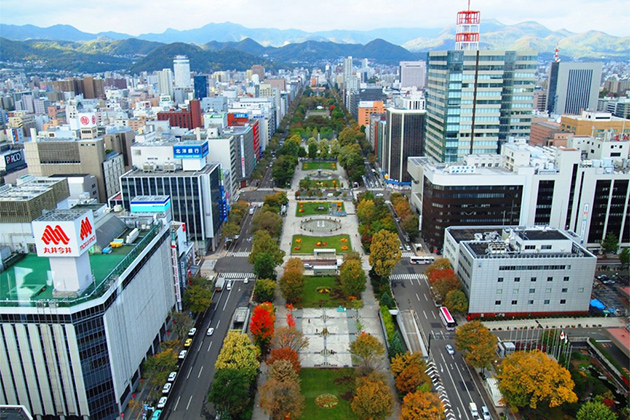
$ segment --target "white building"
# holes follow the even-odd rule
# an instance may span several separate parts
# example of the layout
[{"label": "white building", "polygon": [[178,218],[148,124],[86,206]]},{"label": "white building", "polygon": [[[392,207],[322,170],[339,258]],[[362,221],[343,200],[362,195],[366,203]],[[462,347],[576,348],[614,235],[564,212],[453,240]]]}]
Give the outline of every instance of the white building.
[{"label": "white building", "polygon": [[415,87],[419,89],[423,89],[426,82],[426,62],[422,61],[400,61],[400,87],[403,88]]},{"label": "white building", "polygon": [[190,89],[191,87],[190,64],[189,59],[185,56],[179,55],[174,58],[173,62],[174,72],[174,81],[176,89]]},{"label": "white building", "polygon": [[552,315],[557,314],[568,316],[588,313],[597,258],[579,244],[579,238],[572,233],[549,227],[518,227],[476,226],[472,227],[448,227],[445,234],[444,256],[449,259],[461,281],[469,302],[469,315],[473,318]]}]

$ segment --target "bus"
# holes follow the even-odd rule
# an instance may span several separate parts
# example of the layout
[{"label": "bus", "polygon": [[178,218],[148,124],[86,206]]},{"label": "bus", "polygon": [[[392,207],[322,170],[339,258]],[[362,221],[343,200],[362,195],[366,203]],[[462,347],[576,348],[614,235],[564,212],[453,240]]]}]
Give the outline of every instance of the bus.
[{"label": "bus", "polygon": [[410,264],[431,264],[434,262],[435,258],[432,256],[410,256],[409,259]]},{"label": "bus", "polygon": [[446,307],[443,306],[439,308],[439,310],[440,318],[446,329],[446,330],[451,331],[455,329],[456,324],[454,319],[451,315],[449,311]]}]

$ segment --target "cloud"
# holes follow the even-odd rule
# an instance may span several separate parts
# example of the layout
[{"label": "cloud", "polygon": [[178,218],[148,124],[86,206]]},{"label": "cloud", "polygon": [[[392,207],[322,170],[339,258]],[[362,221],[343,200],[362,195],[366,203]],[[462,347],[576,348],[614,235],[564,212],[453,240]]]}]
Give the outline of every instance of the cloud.
[{"label": "cloud", "polygon": [[[400,0],[389,2],[373,0],[318,0],[275,0],[271,3],[252,0],[231,0],[222,3],[203,0],[153,0],[149,2],[130,2],[126,0],[111,0],[104,2],[89,0],[61,0],[52,7],[49,0],[31,0],[27,1],[0,0],[0,22],[10,24],[31,24],[39,26],[50,26],[56,24],[70,24],[85,32],[115,31],[136,35],[143,33],[160,33],[169,28],[181,30],[197,28],[212,22],[218,23],[228,21],[252,28],[302,29],[308,32],[337,29],[366,30],[378,28],[408,27],[439,28],[455,24],[456,12],[468,6],[466,1]],[[544,0],[472,0],[471,9],[481,11],[483,33],[483,20],[495,19],[503,23],[512,24],[530,20],[535,21],[553,30],[565,28],[573,32],[597,30],[618,36],[630,36],[630,9],[626,0],[556,0],[552,1]]]}]

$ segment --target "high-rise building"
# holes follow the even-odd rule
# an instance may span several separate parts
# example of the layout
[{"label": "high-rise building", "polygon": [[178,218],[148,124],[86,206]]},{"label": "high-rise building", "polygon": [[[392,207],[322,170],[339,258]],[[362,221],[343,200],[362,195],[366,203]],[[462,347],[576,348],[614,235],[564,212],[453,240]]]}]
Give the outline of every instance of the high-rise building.
[{"label": "high-rise building", "polygon": [[353,75],[353,60],[352,56],[349,56],[343,60],[343,71],[344,89],[348,91],[348,85],[351,84],[351,80]]},{"label": "high-rise building", "polygon": [[265,70],[263,66],[261,65],[254,65],[251,67],[252,75],[256,74],[257,76],[258,74],[259,82],[261,82],[264,80],[265,76]]},{"label": "high-rise building", "polygon": [[383,113],[385,110],[382,101],[361,101],[358,105],[358,117],[357,121],[359,126],[369,127],[370,122],[370,118],[372,114],[379,113]]},{"label": "high-rise building", "polygon": [[160,95],[165,95],[173,97],[173,74],[171,70],[167,68],[156,72],[158,77],[158,88]]},{"label": "high-rise building", "polygon": [[194,95],[195,99],[199,99],[200,100],[208,96],[208,80],[207,76],[203,75],[193,76],[194,91]]},{"label": "high-rise building", "polygon": [[399,69],[400,73],[400,88],[418,87],[416,88],[421,89],[425,88],[426,70],[426,63],[423,61],[401,61]]},{"label": "high-rise building", "polygon": [[537,65],[537,53],[529,51],[519,51],[459,50],[455,51],[429,52],[427,60],[427,83],[426,98],[427,120],[427,142],[425,154],[441,162],[457,162],[469,154],[479,154],[498,153],[501,145],[510,137],[525,138],[529,136]]},{"label": "high-rise building", "polygon": [[174,74],[175,88],[184,89],[189,89],[191,86],[190,67],[190,63],[187,57],[182,55],[178,55],[173,59]]},{"label": "high-rise building", "polygon": [[551,63],[548,80],[547,99],[547,110],[551,113],[560,115],[565,114],[578,115],[584,110],[588,110],[593,111],[597,110],[597,104],[602,74],[602,63],[590,62],[565,62],[555,61]]},{"label": "high-rise building", "polygon": [[409,156],[416,156],[424,153],[426,111],[422,110],[411,110],[388,108],[386,114],[387,123],[385,127],[386,133],[380,146],[379,158],[379,164],[385,176],[386,182],[398,185],[410,185],[411,181],[411,177],[407,170],[407,161]]}]

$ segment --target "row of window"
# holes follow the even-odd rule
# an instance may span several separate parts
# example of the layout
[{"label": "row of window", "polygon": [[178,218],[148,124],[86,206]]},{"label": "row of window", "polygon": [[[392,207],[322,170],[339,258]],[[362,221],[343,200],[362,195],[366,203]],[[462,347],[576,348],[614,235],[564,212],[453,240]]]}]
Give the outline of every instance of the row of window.
[{"label": "row of window", "polygon": [[[530,288],[528,293],[532,294],[536,292],[536,288]],[[504,289],[497,289],[495,294],[502,294],[503,290]],[[513,289],[513,294],[519,294],[520,290],[521,289]],[[546,293],[552,293],[552,288],[547,288],[545,289]],[[562,288],[561,291],[563,293],[568,293],[568,288]],[[582,293],[584,292],[584,288],[578,288],[578,293]]]},{"label": "row of window", "polygon": [[542,270],[570,270],[572,265],[542,265],[540,266],[528,265],[526,266],[500,266],[498,271],[521,271]]},{"label": "row of window", "polygon": [[[561,299],[558,303],[562,305],[566,304],[566,299]],[[550,303],[550,299],[545,299],[543,303],[545,304],[543,305],[549,305]],[[495,300],[495,305],[501,305],[503,301],[499,300]],[[518,300],[512,300],[511,303],[513,305],[518,305]],[[531,305],[535,304],[534,303],[534,300],[528,300],[528,304]]]},{"label": "row of window", "polygon": [[[548,282],[551,282],[555,279],[551,276],[550,276],[546,278]],[[497,280],[499,283],[504,282],[504,278],[500,276]],[[563,279],[565,282],[570,280],[570,276],[564,276]],[[521,278],[520,277],[516,277],[512,280],[514,280],[514,282],[520,282]],[[537,281],[537,277],[531,277],[530,280],[531,282],[535,282]],[[548,266],[540,266],[543,267],[550,267]]]}]

